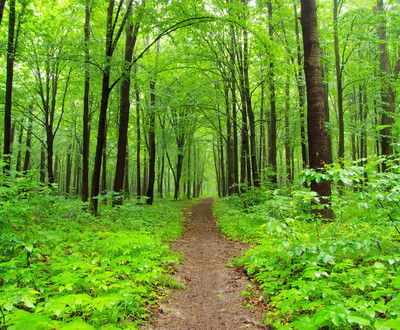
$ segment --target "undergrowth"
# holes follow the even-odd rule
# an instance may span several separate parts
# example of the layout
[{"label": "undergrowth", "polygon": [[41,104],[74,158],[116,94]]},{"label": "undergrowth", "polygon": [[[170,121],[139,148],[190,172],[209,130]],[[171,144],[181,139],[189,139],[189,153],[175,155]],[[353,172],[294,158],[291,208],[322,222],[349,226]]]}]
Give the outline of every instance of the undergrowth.
[{"label": "undergrowth", "polygon": [[0,212],[0,329],[103,329],[134,328],[150,317],[152,306],[165,294],[169,287],[179,286],[169,276],[179,258],[169,250],[166,242],[178,237],[183,229],[182,204],[158,201],[153,207],[138,205],[133,201],[121,207],[106,208],[100,217],[94,217],[87,211],[82,211],[82,203],[56,196],[51,188],[44,188],[27,178],[20,178],[11,185],[1,185],[0,190],[0,201],[2,205]]},{"label": "undergrowth", "polygon": [[[243,197],[233,196],[220,200],[215,206],[214,212],[217,217],[219,226],[229,237],[254,243],[253,247],[237,262],[261,286],[268,309],[265,322],[275,328],[308,329],[400,329],[400,235],[397,228],[400,223],[399,193],[400,189],[400,170],[394,162],[390,172],[378,173],[374,170],[379,160],[369,160],[369,167],[349,166],[344,169],[334,165],[328,168],[324,175],[308,170],[301,173],[297,182],[297,189],[268,191],[254,189],[245,193]],[[333,181],[335,187],[331,203],[337,217],[333,222],[316,218],[313,209],[318,198],[300,184],[322,177]],[[257,203],[249,203],[253,198]]]}]

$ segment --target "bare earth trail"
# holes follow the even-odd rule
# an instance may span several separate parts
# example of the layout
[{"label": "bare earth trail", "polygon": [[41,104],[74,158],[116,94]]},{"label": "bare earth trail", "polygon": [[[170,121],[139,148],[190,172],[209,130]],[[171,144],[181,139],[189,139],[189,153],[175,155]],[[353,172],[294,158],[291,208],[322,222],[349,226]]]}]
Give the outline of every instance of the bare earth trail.
[{"label": "bare earth trail", "polygon": [[242,244],[228,240],[217,230],[215,220],[211,211],[213,199],[208,197],[192,207],[188,216],[187,230],[182,237],[174,243],[174,250],[184,255],[185,259],[175,276],[177,280],[185,284],[185,289],[173,290],[160,307],[158,315],[152,326],[157,329],[254,329],[267,328],[262,322],[262,312],[259,308],[253,307],[249,308],[244,306],[244,299],[241,291],[249,291],[246,286],[251,282],[235,267],[226,267],[225,265],[232,262],[236,256],[240,256],[246,247]]}]

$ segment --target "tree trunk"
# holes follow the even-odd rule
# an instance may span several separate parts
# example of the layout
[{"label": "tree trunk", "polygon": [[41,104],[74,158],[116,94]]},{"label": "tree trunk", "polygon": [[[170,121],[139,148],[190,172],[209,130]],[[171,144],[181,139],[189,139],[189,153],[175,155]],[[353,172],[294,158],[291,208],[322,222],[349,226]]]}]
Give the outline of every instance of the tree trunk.
[{"label": "tree trunk", "polygon": [[[382,105],[381,124],[384,128],[380,130],[381,144],[381,154],[384,156],[388,156],[393,154],[392,139],[392,132],[391,132],[394,121],[393,117],[394,111],[395,96],[392,87],[390,79],[391,71],[387,47],[386,26],[384,14],[383,0],[378,0],[375,9],[380,17],[379,22],[376,29],[379,40],[380,65],[381,85],[381,99]],[[382,163],[382,169],[384,172],[387,168],[386,163]]]},{"label": "tree trunk", "polygon": [[17,176],[20,175],[21,168],[22,162],[22,153],[21,149],[23,136],[24,128],[22,124],[21,126],[18,139],[18,151],[16,164],[16,168]]},{"label": "tree trunk", "polygon": [[124,59],[126,68],[123,75],[123,79],[121,83],[121,93],[120,116],[119,130],[118,147],[117,160],[114,185],[114,191],[117,195],[113,201],[115,204],[122,205],[123,199],[118,194],[122,191],[125,172],[126,154],[126,150],[128,139],[129,109],[130,109],[130,88],[131,82],[130,78],[131,72],[131,63],[139,29],[141,17],[141,13],[134,27],[132,23],[129,24],[126,33],[125,57]]},{"label": "tree trunk", "polygon": [[[131,70],[129,65],[124,74],[124,77],[121,83],[121,97],[119,125],[118,146],[117,159],[114,184],[114,191],[115,195],[113,201],[113,205],[122,205],[123,199],[120,194],[122,191],[125,172],[126,152],[126,148],[128,140],[128,130],[129,118],[130,100],[129,96],[130,92],[130,76]],[[135,43],[133,35],[133,24],[130,23],[126,31],[125,59],[125,65],[128,65],[132,60]]]},{"label": "tree trunk", "polygon": [[[101,189],[100,194],[104,196],[107,192],[107,125],[106,123],[105,130],[104,135],[105,135],[103,147],[102,156],[102,165],[101,170],[102,168],[101,179]],[[107,200],[105,199],[103,200],[104,204],[107,204]]]},{"label": "tree trunk", "polygon": [[89,155],[90,133],[90,129],[89,124],[90,120],[89,111],[89,103],[90,81],[90,73],[89,69],[90,55],[89,51],[90,31],[90,24],[91,10],[89,2],[91,0],[86,0],[85,7],[85,19],[84,32],[85,40],[84,44],[85,52],[85,61],[84,84],[83,114],[83,127],[82,150],[82,174],[81,197],[82,202],[87,202],[89,197]]},{"label": "tree trunk", "polygon": [[6,0],[0,0],[0,25],[1,25],[3,14]]},{"label": "tree trunk", "polygon": [[[10,169],[11,164],[11,119],[12,97],[13,82],[14,72],[15,48],[14,40],[16,15],[15,10],[15,0],[10,0],[9,23],[8,32],[8,36],[6,74],[6,86],[4,118],[4,137],[3,154],[3,158],[5,165],[3,170],[7,176]],[[3,6],[4,9],[4,3]]]},{"label": "tree trunk", "polygon": [[40,166],[40,182],[44,185],[46,181],[46,156],[45,147],[43,144],[41,148]]},{"label": "tree trunk", "polygon": [[[325,127],[325,93],[321,70],[320,55],[319,39],[317,23],[317,9],[315,0],[301,0],[301,22],[303,30],[304,64],[304,68],[306,80],[307,96],[307,105],[308,109],[307,116],[310,167],[318,171],[322,171],[325,164],[329,163],[329,156],[327,138]],[[311,184],[311,189],[316,192],[321,196],[321,203],[326,207],[315,212],[325,218],[334,219],[334,214],[330,207],[328,199],[331,195],[331,182],[326,180],[322,182],[318,183],[314,180]]]},{"label": "tree trunk", "polygon": [[255,120],[254,113],[252,107],[250,91],[249,74],[248,72],[249,68],[249,62],[248,39],[248,34],[246,29],[243,29],[243,38],[244,42],[243,47],[243,61],[244,83],[244,90],[246,101],[246,105],[249,122],[250,136],[250,159],[247,161],[251,161],[251,165],[253,184],[255,187],[259,187],[260,183],[259,174],[257,165],[256,146],[256,137]]},{"label": "tree trunk", "polygon": [[[92,178],[91,196],[90,207],[92,213],[96,215],[98,210],[98,202],[97,197],[99,194],[99,186],[101,171],[102,156],[106,135],[106,122],[109,97],[112,89],[115,85],[115,83],[110,86],[111,66],[111,59],[116,48],[119,38],[121,35],[125,24],[130,14],[132,6],[132,2],[128,3],[125,15],[121,22],[118,32],[114,35],[117,22],[113,22],[114,0],[109,0],[107,12],[107,17],[105,55],[105,62],[103,70],[101,98],[99,119],[96,151],[95,156],[95,160]],[[116,18],[118,20],[118,14]]]},{"label": "tree trunk", "polygon": [[304,169],[309,163],[308,159],[307,144],[306,119],[305,121],[305,93],[304,76],[302,68],[302,55],[300,43],[300,34],[298,24],[298,18],[296,4],[293,4],[294,8],[295,28],[296,32],[297,54],[297,64],[299,68],[298,73],[296,70],[296,78],[297,86],[299,97],[299,105],[300,127],[301,145],[302,159],[302,163]]},{"label": "tree trunk", "polygon": [[26,147],[24,162],[23,169],[24,174],[26,174],[29,168],[30,162],[31,151],[32,133],[32,125],[33,121],[32,117],[29,117],[29,124],[27,132]]},{"label": "tree trunk", "polygon": [[338,159],[340,163],[343,163],[344,157],[344,125],[343,102],[342,72],[341,61],[339,51],[338,23],[338,0],[333,0],[333,13],[334,35],[334,41],[335,63],[336,74],[337,90],[338,119],[339,132]]},{"label": "tree trunk", "polygon": [[[271,182],[273,185],[277,185],[277,135],[276,104],[275,81],[274,64],[272,56],[272,52],[270,52],[269,57],[269,68],[268,79],[269,89],[270,107],[270,111],[268,133],[268,162],[271,168],[272,172],[270,176]],[[272,14],[272,4],[270,0],[267,5],[268,6],[269,28],[269,37],[271,44],[273,41],[273,37]]]},{"label": "tree trunk", "polygon": [[285,157],[286,173],[287,181],[289,184],[292,180],[291,173],[291,144],[289,119],[290,107],[290,77],[288,73],[287,76],[285,92],[286,99],[285,104]]},{"label": "tree trunk", "polygon": [[[137,199],[140,199],[141,193],[141,161],[140,157],[141,151],[141,139],[140,118],[140,93],[138,87],[137,80],[137,76],[135,79],[135,85],[136,107],[136,120],[137,138],[136,159],[136,165],[137,191],[136,189],[137,195]],[[136,75],[136,65],[135,67],[135,77]]]},{"label": "tree trunk", "polygon": [[156,99],[155,90],[155,86],[156,84],[154,80],[150,80],[150,93],[151,103],[149,115],[149,177],[147,191],[147,202],[148,206],[153,204],[154,193],[155,173],[156,150],[155,135],[155,121],[156,117],[155,104]]}]

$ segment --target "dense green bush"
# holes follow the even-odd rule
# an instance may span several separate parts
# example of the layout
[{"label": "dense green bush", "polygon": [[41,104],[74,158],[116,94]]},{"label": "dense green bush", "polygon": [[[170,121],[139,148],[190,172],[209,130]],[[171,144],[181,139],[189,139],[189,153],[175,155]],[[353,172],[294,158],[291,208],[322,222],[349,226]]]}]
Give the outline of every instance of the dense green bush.
[{"label": "dense green bush", "polygon": [[183,229],[181,212],[182,204],[177,203],[159,202],[152,207],[130,203],[118,208],[106,208],[100,217],[95,217],[83,210],[82,203],[56,196],[52,189],[42,187],[26,178],[20,178],[14,185],[1,185],[0,200],[3,205],[1,209],[0,260],[0,325],[13,329],[63,329],[76,328],[83,329],[104,328],[109,329],[133,327],[149,317],[152,307],[165,292],[167,287],[179,285],[171,280],[169,275],[179,257],[170,251],[166,242],[179,236]]},{"label": "dense green bush", "polygon": [[[221,200],[215,207],[219,227],[228,235],[234,238],[256,243],[238,262],[262,287],[265,301],[270,307],[266,316],[266,322],[277,328],[311,329],[328,328],[354,328],[393,329],[400,328],[400,236],[397,229],[400,213],[398,194],[400,190],[400,176],[398,166],[393,161],[391,172],[381,173],[374,171],[381,159],[370,159],[368,167],[348,166],[344,168],[334,165],[326,169],[324,174],[308,170],[300,173],[296,188],[289,192],[278,191],[264,193],[269,196],[263,202],[245,209],[236,196]],[[337,219],[331,223],[317,218],[312,210],[318,197],[300,184],[315,179],[331,179],[335,188],[331,201]]]}]

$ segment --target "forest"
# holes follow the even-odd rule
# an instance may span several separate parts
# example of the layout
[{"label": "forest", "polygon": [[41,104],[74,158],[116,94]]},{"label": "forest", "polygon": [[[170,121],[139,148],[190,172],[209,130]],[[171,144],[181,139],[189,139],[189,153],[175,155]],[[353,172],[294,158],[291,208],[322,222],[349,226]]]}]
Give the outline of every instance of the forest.
[{"label": "forest", "polygon": [[[265,309],[264,324],[273,329],[396,329],[400,328],[400,150],[399,83],[400,63],[400,3],[396,0],[257,0],[0,0],[0,110],[1,120],[0,197],[0,329],[103,329],[138,328],[151,321],[161,297],[184,286],[170,277],[184,259],[168,245],[184,232],[184,211],[202,197],[215,196],[213,211],[218,227],[228,238],[251,244],[251,248],[235,261],[260,288]],[[248,301],[254,292],[241,292]]]}]

